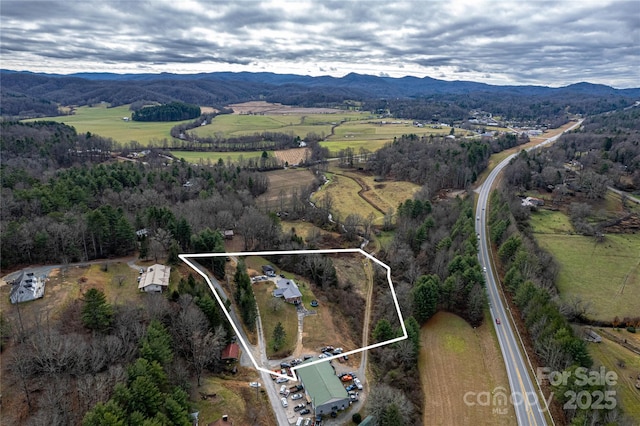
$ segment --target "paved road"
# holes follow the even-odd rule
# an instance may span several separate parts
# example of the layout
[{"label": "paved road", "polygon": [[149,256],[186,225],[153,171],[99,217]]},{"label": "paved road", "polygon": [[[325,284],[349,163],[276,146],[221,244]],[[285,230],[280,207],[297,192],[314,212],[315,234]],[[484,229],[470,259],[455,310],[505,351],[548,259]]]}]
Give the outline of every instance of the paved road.
[{"label": "paved road", "polygon": [[[242,327],[234,327],[235,331],[239,334],[241,338],[240,343],[242,347],[240,361],[240,365],[255,368],[254,364],[250,358],[249,353],[263,366],[268,365],[263,337],[262,324],[258,314],[258,329],[259,343],[258,347],[249,344],[249,340]],[[290,421],[280,402],[280,396],[277,391],[269,374],[262,371],[258,371],[261,379],[262,387],[267,393],[275,416],[279,425],[289,425]],[[228,298],[218,280],[204,267],[192,258],[188,261],[202,273],[206,275],[217,293],[223,300]],[[241,324],[232,304],[229,313],[232,319],[232,324]],[[237,258],[230,259],[237,263]]]},{"label": "paved road", "polygon": [[[520,425],[547,425],[543,411],[544,403],[539,397],[538,389],[529,376],[528,364],[525,360],[520,350],[508,315],[502,302],[490,259],[490,249],[486,232],[486,209],[493,184],[500,173],[517,154],[512,154],[495,167],[479,190],[479,200],[477,206],[476,232],[479,236],[479,261],[486,269],[487,291],[491,309],[491,314],[506,367],[518,423]],[[556,141],[562,135],[557,135],[528,150],[548,145]],[[582,120],[566,130],[571,130],[582,124]],[[500,325],[495,321],[499,319]]]}]

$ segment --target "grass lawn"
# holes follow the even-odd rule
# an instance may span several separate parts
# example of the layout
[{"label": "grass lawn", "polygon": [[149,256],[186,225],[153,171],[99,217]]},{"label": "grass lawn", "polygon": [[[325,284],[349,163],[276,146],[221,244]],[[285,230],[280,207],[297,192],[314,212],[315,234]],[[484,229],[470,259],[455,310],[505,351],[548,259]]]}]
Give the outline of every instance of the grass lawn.
[{"label": "grass lawn", "polygon": [[[159,146],[162,139],[172,140],[170,129],[180,123],[188,122],[193,120],[166,122],[149,122],[125,121],[121,118],[132,116],[128,105],[109,108],[102,104],[92,107],[83,106],[77,108],[74,115],[45,118],[52,121],[61,122],[74,127],[80,133],[90,132],[104,137],[108,137],[121,144],[135,140],[144,146],[149,145]],[[26,121],[37,121],[42,119],[35,120],[31,119]]]},{"label": "grass lawn", "polygon": [[[634,387],[635,380],[640,373],[640,357],[636,354],[603,336],[602,342],[598,344],[588,344],[589,352],[594,360],[594,366],[603,365],[607,371],[615,371],[618,376],[616,391],[621,403],[623,411],[628,415],[633,418],[635,424],[640,424],[640,391]],[[633,335],[622,329],[618,331],[609,331],[623,339]],[[621,367],[620,361],[622,360],[625,366]]]},{"label": "grass lawn", "polygon": [[549,251],[560,265],[560,270],[557,281],[558,288],[562,298],[579,297],[584,301],[591,302],[592,308],[591,316],[596,319],[612,321],[615,316],[623,317],[637,315],[640,304],[640,234],[607,234],[603,243],[596,243],[593,238],[579,235],[553,234],[536,233],[535,237],[542,248]]},{"label": "grass lawn", "polygon": [[[265,341],[267,345],[267,356],[280,358],[286,356],[294,350],[298,334],[298,323],[296,307],[288,303],[283,303],[276,312],[270,306],[269,302],[274,298],[272,293],[275,288],[275,284],[271,281],[262,281],[253,284],[254,292],[258,306],[262,323]],[[275,351],[273,345],[273,332],[278,322],[281,322],[284,328],[286,336],[282,347]]]},{"label": "grass lawn", "polygon": [[[469,392],[474,392],[476,396],[481,392],[492,392],[502,386],[505,394],[509,394],[509,384],[499,347],[492,326],[491,319],[487,316],[483,325],[477,328],[473,328],[461,318],[451,313],[439,312],[430,319],[421,329],[421,347],[419,359],[419,369],[425,401],[423,408],[423,423],[431,425],[511,425],[516,423],[515,413],[512,406],[484,406],[477,403],[472,406],[465,404],[465,395]],[[503,407],[506,411],[501,414],[493,409]],[[468,401],[477,402],[475,398],[467,397]]]}]

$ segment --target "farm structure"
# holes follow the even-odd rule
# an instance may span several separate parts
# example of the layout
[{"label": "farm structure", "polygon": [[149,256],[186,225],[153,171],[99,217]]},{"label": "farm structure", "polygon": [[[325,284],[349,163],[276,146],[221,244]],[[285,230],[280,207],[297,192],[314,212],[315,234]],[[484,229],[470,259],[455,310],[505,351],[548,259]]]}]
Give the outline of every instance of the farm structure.
[{"label": "farm structure", "polygon": [[158,264],[154,264],[147,269],[140,277],[139,283],[138,287],[140,291],[149,292],[163,292],[169,285],[170,267]]},{"label": "farm structure", "polygon": [[27,272],[23,271],[17,279],[12,284],[12,288],[10,294],[10,300],[12,304],[24,302],[42,298],[44,295],[46,276],[37,277],[33,272]]},{"label": "farm structure", "polygon": [[230,362],[237,361],[239,358],[239,347],[237,343],[230,343],[230,344],[226,346],[222,352],[221,356],[221,360],[229,363]]},{"label": "farm structure", "polygon": [[297,373],[304,387],[306,393],[311,403],[316,415],[320,415],[327,414],[348,408],[350,403],[350,397],[337,376],[329,362],[323,362],[300,368]]},{"label": "farm structure", "polygon": [[273,295],[275,297],[283,297],[286,302],[289,303],[296,304],[300,303],[302,299],[302,295],[295,282],[292,280],[280,277],[278,277],[275,281],[277,288],[274,290]]}]

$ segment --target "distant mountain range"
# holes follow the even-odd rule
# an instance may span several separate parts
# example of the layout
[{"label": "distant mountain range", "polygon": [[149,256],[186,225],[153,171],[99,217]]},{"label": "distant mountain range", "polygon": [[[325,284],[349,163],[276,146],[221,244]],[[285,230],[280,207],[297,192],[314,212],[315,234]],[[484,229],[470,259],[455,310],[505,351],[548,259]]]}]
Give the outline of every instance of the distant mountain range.
[{"label": "distant mountain range", "polygon": [[447,95],[457,96],[485,94],[491,96],[558,98],[563,96],[632,98],[640,100],[640,88],[616,89],[608,86],[588,83],[579,83],[559,88],[540,86],[500,86],[468,81],[447,81],[430,78],[406,77],[398,78],[382,77],[352,73],[339,78],[328,76],[315,77],[289,74],[230,72],[191,74],[140,74],[80,73],[68,75],[48,74],[0,70],[0,86],[3,100],[26,97],[37,100],[54,102],[66,105],[84,105],[105,101],[115,105],[127,104],[139,100],[166,102],[174,100],[221,107],[230,103],[261,99],[277,102],[302,105],[324,105],[340,103],[345,100],[410,99]]}]

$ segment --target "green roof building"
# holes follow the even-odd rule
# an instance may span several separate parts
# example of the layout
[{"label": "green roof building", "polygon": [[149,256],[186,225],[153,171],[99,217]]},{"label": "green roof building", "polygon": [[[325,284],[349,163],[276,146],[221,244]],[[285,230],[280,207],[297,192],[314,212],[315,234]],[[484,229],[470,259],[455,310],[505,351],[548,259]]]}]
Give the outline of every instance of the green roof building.
[{"label": "green roof building", "polygon": [[306,393],[309,398],[316,415],[323,414],[328,414],[334,411],[343,410],[349,407],[350,399],[348,394],[339,378],[335,375],[335,371],[328,361],[301,368],[297,371]]}]

